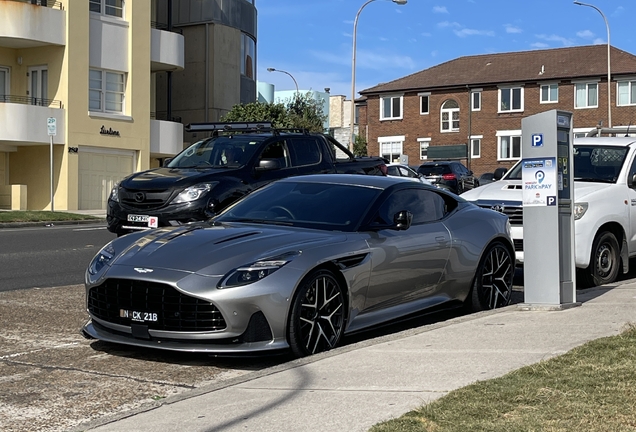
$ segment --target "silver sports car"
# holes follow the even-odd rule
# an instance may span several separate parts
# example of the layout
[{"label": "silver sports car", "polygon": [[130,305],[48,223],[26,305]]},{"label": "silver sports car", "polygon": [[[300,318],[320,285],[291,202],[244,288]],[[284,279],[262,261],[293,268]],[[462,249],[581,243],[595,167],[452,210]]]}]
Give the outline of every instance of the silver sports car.
[{"label": "silver sports car", "polygon": [[506,216],[488,209],[482,209],[440,189],[400,178],[336,174],[295,177],[281,180],[255,191],[208,222],[132,233],[111,241],[94,257],[86,272],[86,306],[91,320],[81,329],[87,337],[116,343],[178,351],[195,351],[224,354],[289,349],[299,357],[336,347],[343,335],[434,307],[463,305],[475,311],[509,305],[514,269],[514,252]]}]

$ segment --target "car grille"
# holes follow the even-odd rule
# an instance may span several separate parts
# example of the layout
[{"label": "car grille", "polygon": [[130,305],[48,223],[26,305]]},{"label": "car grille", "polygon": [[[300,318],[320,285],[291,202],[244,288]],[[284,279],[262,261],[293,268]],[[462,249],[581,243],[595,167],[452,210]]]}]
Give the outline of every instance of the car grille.
[{"label": "car grille", "polygon": [[226,322],[217,307],[207,301],[188,296],[168,285],[154,282],[120,279],[108,279],[104,283],[89,290],[88,297],[88,311],[97,318],[109,322],[122,325],[131,325],[131,319],[122,317],[122,310],[129,311],[157,313],[158,321],[147,321],[143,323],[150,329],[172,331],[191,332],[218,331],[226,328]]},{"label": "car grille", "polygon": [[121,204],[135,209],[144,210],[159,208],[165,205],[169,200],[172,194],[172,190],[144,191],[132,190],[120,187],[119,194]]},{"label": "car grille", "polygon": [[511,225],[516,225],[521,226],[523,223],[523,208],[515,206],[502,206],[504,210],[499,210],[492,207],[496,207],[491,204],[486,205],[482,204],[479,204],[480,207],[490,209],[505,214],[508,218]]},{"label": "car grille", "polygon": [[513,242],[515,251],[522,252],[523,250],[523,239],[513,239]]}]

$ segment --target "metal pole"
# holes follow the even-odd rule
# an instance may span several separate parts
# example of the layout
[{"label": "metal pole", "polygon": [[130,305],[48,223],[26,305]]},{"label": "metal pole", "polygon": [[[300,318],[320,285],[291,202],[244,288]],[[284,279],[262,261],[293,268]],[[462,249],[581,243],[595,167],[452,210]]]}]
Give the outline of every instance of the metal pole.
[{"label": "metal pole", "polygon": [[611,72],[610,49],[610,30],[607,18],[599,8],[593,5],[580,2],[581,1],[574,1],[574,4],[584,6],[590,7],[596,10],[603,18],[606,26],[607,32],[607,92],[608,114],[608,127],[612,128],[611,103]]},{"label": "metal pole", "polygon": [[50,135],[50,192],[51,208],[51,212],[54,212],[54,189],[53,184],[54,180],[53,167],[53,135]]},{"label": "metal pole", "polygon": [[[270,72],[280,72],[289,75],[293,81],[295,85],[296,91],[296,97],[300,96],[299,95],[299,89],[298,84],[296,80],[291,73],[288,72],[283,70],[272,68],[271,67],[266,69]],[[370,0],[372,1],[374,0]]]}]

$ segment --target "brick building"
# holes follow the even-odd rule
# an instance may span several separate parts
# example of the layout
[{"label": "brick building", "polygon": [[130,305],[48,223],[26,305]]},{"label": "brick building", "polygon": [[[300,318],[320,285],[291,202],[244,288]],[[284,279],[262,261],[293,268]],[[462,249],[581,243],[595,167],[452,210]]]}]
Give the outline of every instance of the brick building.
[{"label": "brick building", "polygon": [[[392,161],[403,155],[408,155],[409,165],[414,166],[437,155],[453,154],[477,174],[491,172],[500,166],[511,167],[521,156],[521,121],[523,117],[554,109],[572,112],[574,132],[581,135],[600,124],[608,127],[607,66],[607,44],[567,48],[491,54],[461,57],[402,78],[361,91],[362,97],[356,101],[359,111],[360,131],[366,135],[369,155],[382,155]],[[632,124],[636,132],[636,56],[611,46],[611,126],[628,128]]]}]

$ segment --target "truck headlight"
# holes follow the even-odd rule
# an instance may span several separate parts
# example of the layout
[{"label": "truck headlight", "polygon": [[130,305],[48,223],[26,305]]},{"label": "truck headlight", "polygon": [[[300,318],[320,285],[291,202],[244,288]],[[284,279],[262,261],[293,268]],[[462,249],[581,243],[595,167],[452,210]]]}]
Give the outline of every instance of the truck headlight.
[{"label": "truck headlight", "polygon": [[265,278],[284,266],[301,253],[299,252],[290,252],[279,256],[271,258],[264,259],[236,269],[229,273],[221,282],[217,288],[230,288],[250,284]]},{"label": "truck headlight", "polygon": [[177,203],[182,203],[195,201],[211,190],[219,182],[213,182],[211,183],[203,183],[188,187],[181,192],[172,202],[176,204]]},{"label": "truck headlight", "polygon": [[573,208],[574,220],[577,220],[583,217],[586,212],[588,208],[588,203],[586,202],[582,202],[578,203],[575,203]]},{"label": "truck headlight", "polygon": [[103,268],[111,262],[115,255],[115,251],[112,245],[108,244],[98,252],[89,265],[88,271],[91,275],[95,275],[100,272]]},{"label": "truck headlight", "polygon": [[110,193],[109,199],[115,201],[115,202],[119,202],[119,194],[118,196],[119,188],[119,182],[116,182],[113,187]]}]

